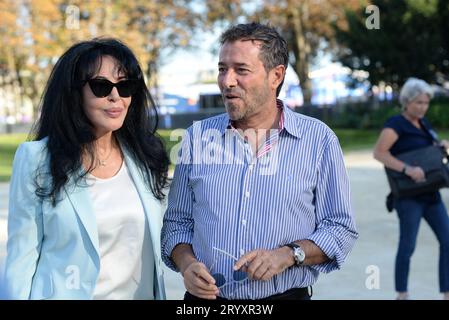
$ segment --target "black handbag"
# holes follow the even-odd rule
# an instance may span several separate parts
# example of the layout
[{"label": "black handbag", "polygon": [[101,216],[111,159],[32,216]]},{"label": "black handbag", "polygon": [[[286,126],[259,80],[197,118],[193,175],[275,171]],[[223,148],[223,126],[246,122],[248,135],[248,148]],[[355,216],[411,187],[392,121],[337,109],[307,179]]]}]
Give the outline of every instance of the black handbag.
[{"label": "black handbag", "polygon": [[449,158],[444,148],[436,145],[431,146],[396,155],[395,157],[407,164],[413,166],[418,166],[422,168],[425,173],[425,181],[421,182],[416,182],[405,174],[388,168],[385,168],[391,190],[395,197],[408,197],[437,191],[441,188],[445,187],[449,187],[449,167],[448,162]]}]

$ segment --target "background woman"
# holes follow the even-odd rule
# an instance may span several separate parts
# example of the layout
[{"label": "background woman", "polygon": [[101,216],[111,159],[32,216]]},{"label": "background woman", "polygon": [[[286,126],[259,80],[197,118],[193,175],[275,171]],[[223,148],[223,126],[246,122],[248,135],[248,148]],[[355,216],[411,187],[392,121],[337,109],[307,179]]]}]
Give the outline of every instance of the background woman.
[{"label": "background woman", "polygon": [[[426,147],[433,144],[437,136],[425,117],[433,92],[431,87],[421,79],[411,78],[406,82],[401,90],[399,99],[402,106],[402,113],[392,117],[387,120],[377,142],[374,151],[374,157],[389,168],[401,172],[417,182],[425,180],[425,174],[422,168],[410,165],[399,160],[395,156],[405,152]],[[397,299],[409,299],[407,286],[411,256],[415,248],[421,218],[425,219],[435,234],[440,244],[439,273],[439,280],[440,290],[443,294],[444,299],[449,299],[449,218],[439,192],[434,192],[412,197],[403,197],[394,200],[394,206],[398,214],[400,231],[399,242],[395,266],[395,287],[398,294]],[[445,148],[449,148],[449,142],[445,140],[440,142]]]}]

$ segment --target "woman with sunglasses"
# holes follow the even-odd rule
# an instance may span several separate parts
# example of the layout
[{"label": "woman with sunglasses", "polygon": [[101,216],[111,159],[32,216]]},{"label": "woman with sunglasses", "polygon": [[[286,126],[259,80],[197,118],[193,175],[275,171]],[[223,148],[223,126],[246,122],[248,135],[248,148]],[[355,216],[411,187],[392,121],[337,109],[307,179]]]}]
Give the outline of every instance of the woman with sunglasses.
[{"label": "woman with sunglasses", "polygon": [[9,298],[16,299],[165,299],[160,256],[161,202],[165,196],[169,160],[161,140],[156,134],[157,116],[155,105],[145,84],[142,71],[135,56],[129,48],[116,39],[95,39],[76,44],[66,51],[54,67],[43,96],[40,116],[34,128],[33,141],[21,144],[16,152],[10,188],[7,253],[5,269],[5,282]]}]

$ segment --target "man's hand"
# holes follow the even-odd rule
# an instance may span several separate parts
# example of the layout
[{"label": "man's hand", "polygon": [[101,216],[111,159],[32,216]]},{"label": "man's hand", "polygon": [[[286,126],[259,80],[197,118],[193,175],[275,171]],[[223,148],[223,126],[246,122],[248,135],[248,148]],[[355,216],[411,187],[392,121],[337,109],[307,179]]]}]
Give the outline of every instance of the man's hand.
[{"label": "man's hand", "polygon": [[197,260],[190,244],[180,243],[173,250],[171,256],[173,261],[183,275],[185,288],[190,293],[200,298],[209,299],[215,299],[219,292],[218,288],[215,284],[215,279],[210,274],[205,265]]},{"label": "man's hand", "polygon": [[279,274],[294,264],[294,259],[290,248],[286,247],[281,247],[281,248],[270,250],[256,250],[249,252],[241,257],[234,265],[234,270],[240,270],[247,272],[249,278],[255,280],[262,280],[266,281],[271,279],[275,275]]},{"label": "man's hand", "polygon": [[183,271],[184,283],[185,287],[189,293],[203,299],[216,299],[219,292],[218,288],[215,284],[215,280],[210,274],[208,270],[204,264],[197,261],[189,264],[187,268]]}]

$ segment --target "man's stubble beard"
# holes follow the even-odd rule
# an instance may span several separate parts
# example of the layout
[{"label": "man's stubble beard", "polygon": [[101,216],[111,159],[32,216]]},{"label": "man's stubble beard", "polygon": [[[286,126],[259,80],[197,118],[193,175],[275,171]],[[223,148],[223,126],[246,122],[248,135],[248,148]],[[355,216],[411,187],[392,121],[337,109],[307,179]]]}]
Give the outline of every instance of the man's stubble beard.
[{"label": "man's stubble beard", "polygon": [[[238,121],[247,119],[250,116],[256,113],[258,107],[265,103],[268,98],[268,86],[263,91],[254,93],[255,100],[249,103],[241,97],[240,99],[242,103],[239,108],[239,104],[234,105],[233,103],[225,102],[225,107],[229,117],[233,121]],[[231,113],[231,110],[238,110],[238,112]]]},{"label": "man's stubble beard", "polygon": [[254,106],[247,106],[245,102],[241,101],[244,102],[243,105],[240,105],[232,103],[225,103],[226,110],[228,114],[230,119],[233,121],[238,121],[243,120],[248,117],[247,116],[251,114],[254,108]]}]

